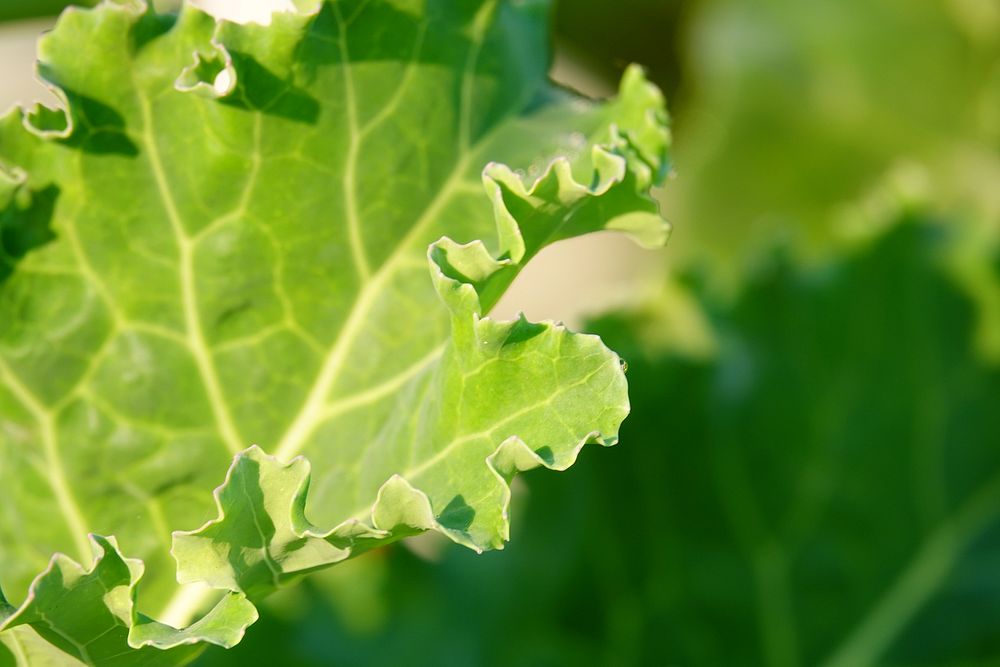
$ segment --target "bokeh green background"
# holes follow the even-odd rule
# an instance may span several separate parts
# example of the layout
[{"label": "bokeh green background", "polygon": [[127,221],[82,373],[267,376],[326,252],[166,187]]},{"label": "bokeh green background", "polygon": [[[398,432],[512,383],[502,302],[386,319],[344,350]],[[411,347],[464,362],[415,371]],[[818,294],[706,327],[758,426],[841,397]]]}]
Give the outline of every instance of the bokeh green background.
[{"label": "bokeh green background", "polygon": [[[562,0],[554,16],[556,44],[589,78],[610,86],[628,62],[641,62],[668,94],[674,120],[676,177],[661,196],[676,233],[663,259],[670,276],[643,305],[596,319],[591,326],[628,360],[633,409],[617,449],[587,451],[566,475],[528,474],[517,489],[512,542],[506,551],[479,556],[432,540],[387,549],[338,567],[274,598],[245,642],[232,651],[208,650],[200,665],[356,665],[1000,665],[1000,294],[996,240],[1000,219],[1000,4],[982,0]],[[0,18],[50,14],[60,3],[4,0]]]}]

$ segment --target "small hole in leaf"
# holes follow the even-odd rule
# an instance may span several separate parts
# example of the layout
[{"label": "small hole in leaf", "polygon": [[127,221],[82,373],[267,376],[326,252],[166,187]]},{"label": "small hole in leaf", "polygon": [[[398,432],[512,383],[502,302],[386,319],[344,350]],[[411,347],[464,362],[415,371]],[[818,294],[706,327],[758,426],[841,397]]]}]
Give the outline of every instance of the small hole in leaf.
[{"label": "small hole in leaf", "polygon": [[213,87],[216,93],[221,96],[227,94],[230,90],[233,83],[232,73],[227,69],[222,69],[215,78],[213,83]]}]

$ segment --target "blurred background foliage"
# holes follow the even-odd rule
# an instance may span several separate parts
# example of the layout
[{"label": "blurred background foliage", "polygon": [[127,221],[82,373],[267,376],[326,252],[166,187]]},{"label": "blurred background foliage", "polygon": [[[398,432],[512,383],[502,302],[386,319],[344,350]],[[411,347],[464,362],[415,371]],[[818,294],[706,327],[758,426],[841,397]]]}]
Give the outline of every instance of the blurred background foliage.
[{"label": "blurred background foliage", "polygon": [[8,21],[39,17],[45,17],[54,15],[70,4],[89,6],[96,4],[96,2],[67,2],[63,0],[8,0],[0,6],[0,21]]},{"label": "blurred background foliage", "polygon": [[[669,275],[644,304],[599,318],[591,326],[628,360],[634,408],[617,449],[585,451],[569,475],[527,474],[515,499],[513,539],[506,551],[481,556],[429,540],[384,550],[311,579],[271,600],[258,626],[234,651],[208,651],[199,664],[364,665],[999,665],[1000,654],[1000,293],[996,247],[1000,218],[1000,4],[986,0],[562,0],[554,17],[558,51],[582,72],[579,87],[607,91],[628,62],[641,62],[669,95],[674,120],[676,178],[663,194],[663,208],[677,228],[664,262]],[[50,14],[59,2],[5,0],[0,19]]]},{"label": "blurred background foliage", "polygon": [[811,0],[807,2],[722,0],[704,3],[686,33],[684,95],[679,99],[676,161],[684,178],[668,208],[696,240],[693,246],[709,248],[739,272],[736,259],[770,244],[777,235],[791,238],[798,252],[811,256],[830,252],[857,209],[889,183],[925,199],[936,210],[971,218],[995,220],[1000,206],[996,182],[1000,172],[996,149],[1000,140],[1000,71],[997,58],[1000,36],[1000,4],[975,0]]}]

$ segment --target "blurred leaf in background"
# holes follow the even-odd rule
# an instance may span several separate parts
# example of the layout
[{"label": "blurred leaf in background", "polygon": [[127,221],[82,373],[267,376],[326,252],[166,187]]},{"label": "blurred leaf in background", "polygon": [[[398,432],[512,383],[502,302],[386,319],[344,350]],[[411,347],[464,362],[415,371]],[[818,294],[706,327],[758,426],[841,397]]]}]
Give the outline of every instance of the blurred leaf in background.
[{"label": "blurred leaf in background", "polygon": [[620,79],[630,63],[641,63],[649,69],[652,77],[670,99],[674,98],[680,84],[683,41],[686,14],[700,3],[689,0],[618,0],[612,3],[593,0],[564,0],[556,5],[555,23],[558,47],[593,73],[612,83]]},{"label": "blurred leaf in background", "polygon": [[77,0],[71,3],[64,0],[5,0],[0,5],[0,21],[8,21],[39,17],[54,16],[67,6],[71,4],[83,6],[92,6],[97,4],[97,0]]},{"label": "blurred leaf in background", "polygon": [[977,358],[972,341],[974,306],[951,281],[942,265],[948,229],[911,216],[855,255],[820,268],[797,270],[783,252],[747,281],[735,305],[702,298],[711,323],[710,355],[652,342],[632,332],[648,330],[649,312],[607,317],[596,327],[628,360],[634,407],[617,457],[598,452],[581,458],[581,474],[553,479],[532,476],[520,533],[506,554],[478,557],[447,549],[440,564],[428,563],[401,549],[365,565],[333,588],[381,591],[379,610],[328,597],[313,585],[295,615],[266,614],[266,627],[233,651],[208,653],[203,664],[234,665],[281,647],[290,665],[342,664],[487,665],[659,664],[706,665],[984,665],[1000,656],[1000,579],[995,568],[1000,554],[1000,419],[994,405],[1000,392],[1000,373]]},{"label": "blurred leaf in background", "polygon": [[[645,535],[652,546],[620,552],[645,620],[644,656],[683,664],[850,665],[973,664],[1000,656],[1000,581],[995,568],[1000,542],[1000,417],[995,409],[1000,373],[977,357],[973,343],[974,306],[953,283],[942,266],[947,246],[941,226],[910,219],[858,255],[820,268],[798,272],[783,255],[746,282],[741,296],[733,306],[711,305],[718,355],[711,364],[692,363],[667,353],[651,354],[633,339],[630,368],[635,403],[627,467],[603,484],[605,511],[594,523],[620,526],[610,544],[620,544],[631,535]],[[627,351],[635,320],[611,317],[598,330]],[[630,484],[645,474],[644,497],[631,520],[617,518]]]},{"label": "blurred leaf in background", "polygon": [[673,250],[680,255],[707,251],[720,260],[714,269],[738,279],[740,259],[757,253],[778,234],[791,238],[799,255],[823,255],[832,251],[842,213],[902,172],[910,187],[927,195],[939,208],[960,209],[969,223],[995,222],[1000,212],[1000,192],[994,186],[1000,174],[1000,5],[988,0],[767,0],[721,0],[698,3],[681,35],[685,43],[683,97],[673,108],[677,119],[677,163],[681,177],[676,196],[665,200],[671,217],[680,222]]}]

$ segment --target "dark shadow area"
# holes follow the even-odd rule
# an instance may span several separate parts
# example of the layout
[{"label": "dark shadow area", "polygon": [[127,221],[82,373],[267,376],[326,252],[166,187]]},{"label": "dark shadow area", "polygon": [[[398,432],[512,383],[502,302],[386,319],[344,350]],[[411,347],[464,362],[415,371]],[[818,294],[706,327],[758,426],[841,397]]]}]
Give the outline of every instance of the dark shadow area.
[{"label": "dark shadow area", "polygon": [[[470,42],[466,33],[455,30],[438,16],[446,12],[453,14],[459,9],[471,22],[475,9],[470,2],[456,3],[452,0],[432,0],[427,8],[428,19],[423,40],[419,52],[416,48],[422,26],[413,17],[388,3],[339,2],[341,18],[350,22],[351,36],[346,47],[351,62],[399,61],[451,65],[462,61],[470,46]],[[341,21],[332,5],[328,3],[322,7],[310,26],[307,37],[299,46],[297,57],[302,62],[316,63],[314,66],[343,64],[344,60],[340,41]]]},{"label": "dark shadow area", "polygon": [[81,6],[91,6],[96,5],[98,0],[84,0],[70,3],[65,0],[4,0],[0,5],[0,21],[10,21],[30,18],[56,15],[69,5]]},{"label": "dark shadow area", "polygon": [[228,485],[220,496],[222,507],[244,507],[242,512],[228,511],[222,523],[212,527],[208,532],[212,539],[227,545],[229,563],[237,574],[240,588],[252,599],[261,598],[261,593],[270,591],[273,583],[273,576],[266,560],[250,563],[245,556],[245,551],[266,552],[276,531],[273,523],[264,509],[264,498],[260,480],[260,465],[248,457],[241,457]]},{"label": "dark shadow area", "polygon": [[[481,293],[485,285],[490,282],[490,276],[485,280],[477,281],[473,278],[465,273],[451,261],[451,257],[449,249],[440,245],[434,245],[431,251],[431,257],[446,277],[459,282],[473,285],[477,292]],[[461,251],[456,250],[455,253],[459,255]]]},{"label": "dark shadow area", "polygon": [[474,509],[468,505],[462,495],[456,495],[448,504],[437,518],[441,525],[449,529],[466,532],[474,519],[476,513]]},{"label": "dark shadow area", "polygon": [[507,337],[504,342],[504,346],[516,344],[525,342],[547,331],[549,327],[547,325],[532,323],[522,316],[512,324]]},{"label": "dark shadow area", "polygon": [[13,654],[4,644],[0,643],[0,667],[17,667],[17,663]]},{"label": "dark shadow area", "polygon": [[669,100],[674,100],[683,80],[682,56],[685,46],[684,31],[687,27],[687,14],[698,4],[689,0],[622,0],[604,3],[563,1],[555,3],[556,7],[554,25],[558,46],[608,81],[617,83],[628,64],[637,63],[646,68],[651,79],[663,89]]},{"label": "dark shadow area", "polygon": [[135,158],[138,154],[138,148],[124,133],[111,130],[101,130],[83,134],[78,148],[87,153],[101,155],[120,155]]},{"label": "dark shadow area", "polygon": [[9,277],[17,263],[30,251],[42,246],[56,238],[51,228],[53,214],[60,190],[52,184],[45,188],[31,194],[31,202],[23,209],[15,202],[6,210],[0,213],[0,286]]},{"label": "dark shadow area", "polygon": [[79,94],[71,90],[64,90],[77,123],[71,136],[61,141],[63,144],[90,154],[103,155],[109,154],[130,157],[136,157],[139,153],[137,145],[127,136],[125,119],[117,110],[102,102],[87,96]]},{"label": "dark shadow area", "polygon": [[307,124],[315,124],[319,117],[320,111],[319,102],[302,89],[281,78],[263,66],[250,54],[238,52],[230,52],[237,74],[237,89],[228,97],[221,99],[220,103],[252,111],[268,114]]},{"label": "dark shadow area", "polygon": [[[297,59],[307,78],[315,76],[320,68],[342,66],[346,56],[351,63],[394,62],[436,65],[458,72],[463,72],[473,48],[471,26],[482,4],[478,1],[430,0],[425,9],[427,21],[420,21],[387,2],[342,2],[326,4],[315,17],[307,36],[298,47]],[[545,28],[545,13],[539,3],[500,3],[479,52],[476,68],[478,93],[474,99],[472,138],[476,139],[501,117],[521,112],[543,84],[548,56],[548,37]],[[422,103],[438,103],[444,108],[458,109],[462,103],[462,76],[455,76],[448,95]],[[347,44],[340,43],[342,23],[348,23],[349,37]]]},{"label": "dark shadow area", "polygon": [[547,464],[552,465],[555,463],[554,452],[551,447],[547,446],[543,446],[533,451]]},{"label": "dark shadow area", "polygon": [[[158,13],[154,12],[148,12],[139,19],[132,28],[130,36],[134,49],[139,52],[148,44],[171,30],[177,22],[178,15],[173,12]],[[151,4],[156,4],[151,0],[147,0]]]}]

